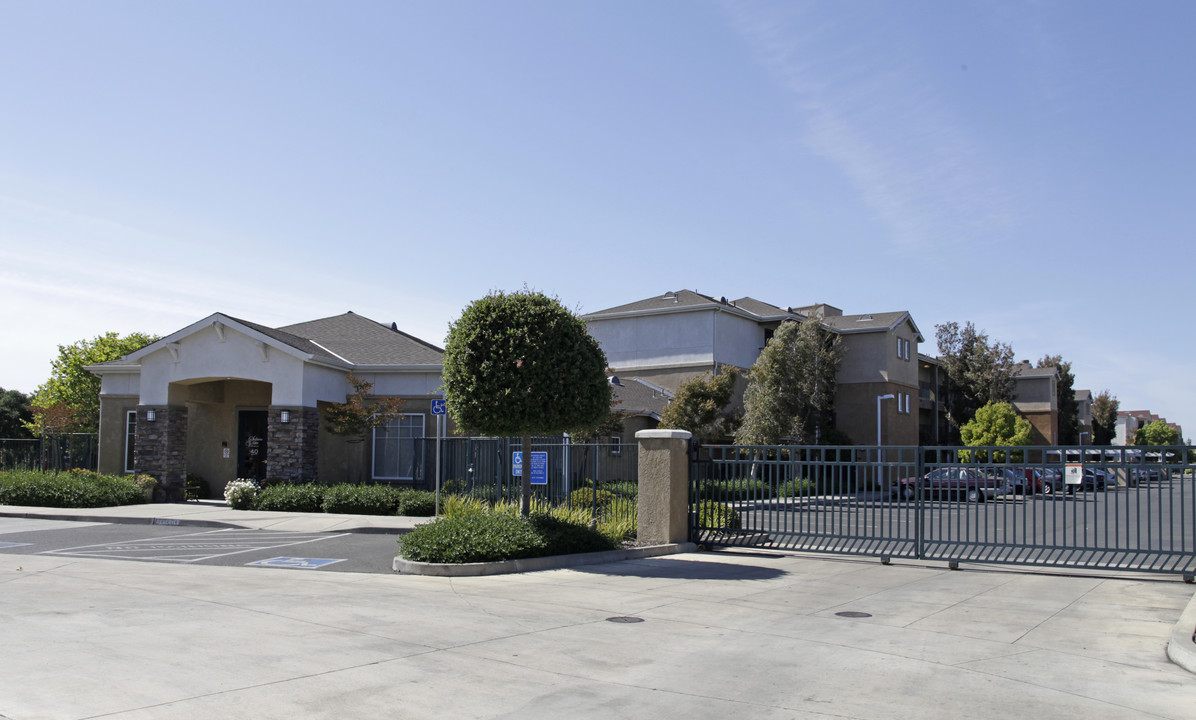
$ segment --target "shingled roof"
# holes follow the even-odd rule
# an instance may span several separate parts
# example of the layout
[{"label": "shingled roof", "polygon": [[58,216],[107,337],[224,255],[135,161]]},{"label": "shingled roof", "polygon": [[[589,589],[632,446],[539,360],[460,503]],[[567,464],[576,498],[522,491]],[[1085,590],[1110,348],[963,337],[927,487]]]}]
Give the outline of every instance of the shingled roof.
[{"label": "shingled roof", "polygon": [[662,388],[637,377],[627,378],[612,375],[609,379],[612,386],[614,405],[615,410],[631,416],[650,416],[658,419],[668,404],[673,398],[673,394]]},{"label": "shingled roof", "polygon": [[338,357],[356,365],[374,366],[389,365],[440,365],[443,361],[443,349],[401,331],[394,325],[387,326],[351,312],[283,327],[273,331],[284,336],[296,337],[308,343],[327,350],[320,354],[334,353]]}]

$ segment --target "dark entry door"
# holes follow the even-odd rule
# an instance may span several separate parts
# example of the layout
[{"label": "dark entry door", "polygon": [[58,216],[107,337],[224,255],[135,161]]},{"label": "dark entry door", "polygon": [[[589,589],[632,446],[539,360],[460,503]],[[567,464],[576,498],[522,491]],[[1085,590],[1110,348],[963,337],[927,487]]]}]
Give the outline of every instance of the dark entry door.
[{"label": "dark entry door", "polygon": [[238,440],[237,477],[261,480],[266,476],[267,440],[267,410],[240,410],[238,414]]}]

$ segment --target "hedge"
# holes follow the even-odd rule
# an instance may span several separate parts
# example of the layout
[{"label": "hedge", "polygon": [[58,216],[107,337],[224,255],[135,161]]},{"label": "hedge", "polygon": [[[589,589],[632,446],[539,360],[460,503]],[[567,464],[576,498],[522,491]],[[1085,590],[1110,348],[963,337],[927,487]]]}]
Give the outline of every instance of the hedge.
[{"label": "hedge", "polygon": [[57,473],[25,470],[0,473],[0,504],[62,508],[87,508],[142,504],[147,501],[146,491],[136,484],[132,476],[106,475],[88,471],[74,470]]}]

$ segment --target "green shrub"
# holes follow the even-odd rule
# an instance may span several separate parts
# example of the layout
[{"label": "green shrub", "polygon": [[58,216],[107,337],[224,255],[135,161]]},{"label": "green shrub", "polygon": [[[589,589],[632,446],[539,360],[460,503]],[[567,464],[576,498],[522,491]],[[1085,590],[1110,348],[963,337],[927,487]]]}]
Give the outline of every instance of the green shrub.
[{"label": "green shrub", "polygon": [[441,517],[404,535],[400,542],[400,556],[412,561],[446,563],[486,562],[613,549],[615,545],[595,530],[542,514],[525,517],[499,512],[491,512]]},{"label": "green shrub", "polygon": [[593,552],[616,549],[620,546],[596,530],[584,525],[565,521],[547,514],[530,516],[530,522],[538,534],[543,537],[549,554],[554,555]]},{"label": "green shrub", "polygon": [[638,483],[633,481],[621,481],[617,482],[609,483],[603,487],[607,490],[617,496],[627,498],[636,498],[638,495]]},{"label": "green shrub", "polygon": [[399,490],[399,499],[397,509],[397,515],[420,517],[429,517],[435,514],[436,500],[433,492],[410,489]]},{"label": "green shrub", "polygon": [[741,521],[739,513],[727,504],[706,500],[699,503],[695,508],[698,515],[699,527],[705,529],[732,530],[741,528]]},{"label": "green shrub", "polygon": [[483,499],[470,495],[455,495],[442,496],[441,509],[442,516],[459,517],[486,513],[490,505]]},{"label": "green shrub", "polygon": [[185,495],[186,500],[207,499],[210,495],[210,484],[200,476],[194,473],[187,473]]},{"label": "green shrub", "polygon": [[323,511],[330,513],[376,515],[394,515],[398,513],[399,497],[399,489],[384,485],[364,485],[340,484],[326,487],[324,496]]},{"label": "green shrub", "polygon": [[400,553],[405,559],[422,562],[453,563],[487,562],[541,556],[549,554],[545,540],[525,518],[503,514],[484,513],[441,518],[417,527],[400,539]]},{"label": "green shrub", "polygon": [[146,503],[146,493],[134,480],[132,476],[105,475],[88,471],[75,470],[67,472],[51,473],[27,470],[0,473],[0,504],[65,508],[87,508],[139,504]]},{"label": "green shrub", "polygon": [[323,510],[325,486],[317,484],[274,484],[261,490],[256,498],[255,509],[290,512],[318,513]]},{"label": "green shrub", "polygon": [[260,489],[256,481],[249,479],[238,479],[226,483],[223,497],[230,508],[238,510],[249,510],[254,509],[258,493]]},{"label": "green shrub", "polygon": [[573,507],[580,507],[591,508],[596,507],[600,510],[607,505],[614,501],[615,495],[607,490],[601,489],[596,490],[589,487],[584,487],[573,491],[569,497],[569,504]]}]

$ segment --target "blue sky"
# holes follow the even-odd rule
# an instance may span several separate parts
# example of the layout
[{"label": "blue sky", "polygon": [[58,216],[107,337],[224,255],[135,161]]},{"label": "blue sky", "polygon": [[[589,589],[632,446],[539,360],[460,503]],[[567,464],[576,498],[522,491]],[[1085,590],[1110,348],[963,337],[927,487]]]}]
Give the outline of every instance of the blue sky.
[{"label": "blue sky", "polygon": [[935,324],[970,321],[1030,361],[1055,353],[1071,361],[1080,388],[1112,391],[1125,409],[1149,409],[1194,427],[1196,340],[1182,330],[1195,293],[1182,268],[1196,228],[1195,3],[1187,2],[456,2],[0,2],[0,386],[31,392],[46,378],[57,346],[112,330],[167,334],[216,311],[275,326],[353,310],[439,344],[464,305],[491,290],[535,287],[586,313],[678,289],[796,306],[826,301],[850,313],[910,310],[933,355]]}]

